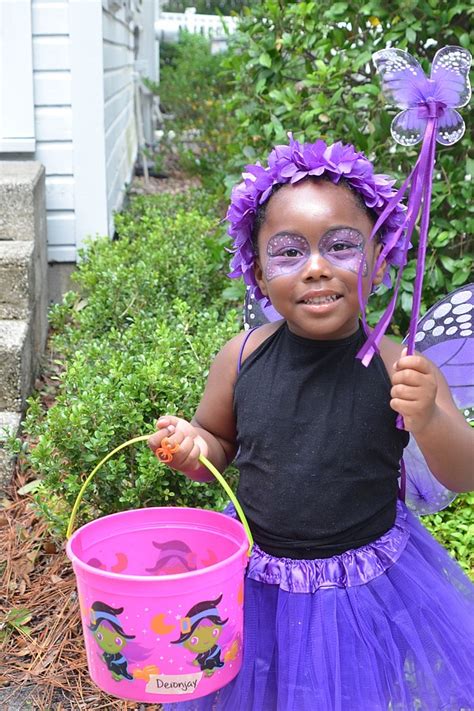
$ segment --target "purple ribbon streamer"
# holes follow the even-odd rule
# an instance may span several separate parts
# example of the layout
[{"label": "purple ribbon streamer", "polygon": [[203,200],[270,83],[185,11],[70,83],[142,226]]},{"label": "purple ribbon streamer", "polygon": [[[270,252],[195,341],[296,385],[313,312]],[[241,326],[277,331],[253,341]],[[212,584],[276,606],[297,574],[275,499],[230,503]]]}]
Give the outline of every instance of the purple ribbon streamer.
[{"label": "purple ribbon streamer", "polygon": [[424,137],[429,145],[428,159],[428,164],[426,170],[427,178],[424,183],[423,200],[419,242],[417,258],[417,263],[413,301],[407,346],[407,353],[411,356],[414,352],[414,347],[416,331],[420,310],[422,291],[428,236],[432,187],[432,179],[434,167],[436,138],[436,119],[429,119],[427,129]]},{"label": "purple ribbon streamer", "polygon": [[[374,239],[380,227],[391,214],[402,199],[411,180],[417,169],[417,164],[415,166],[398,191],[392,198],[379,216],[375,224],[369,237],[369,242]],[[393,233],[390,239],[384,245],[374,267],[371,277],[371,285],[377,272],[386,256],[397,243],[405,226],[401,225],[399,229]],[[362,277],[366,262],[365,255],[358,273],[358,297],[361,310],[363,327],[367,337],[370,333],[366,318],[366,309],[367,301],[363,295],[363,284]]]},{"label": "purple ribbon streamer", "polygon": [[[410,191],[408,202],[406,224],[400,228],[406,229],[404,241],[402,262],[399,268],[392,298],[377,326],[370,333],[367,325],[365,313],[366,302],[362,289],[362,272],[365,260],[362,262],[358,277],[358,292],[364,329],[367,335],[367,340],[357,355],[364,366],[368,366],[374,354],[379,351],[379,344],[387,329],[394,312],[412,234],[421,208],[421,223],[414,291],[407,352],[411,355],[414,351],[414,341],[419,314],[426,252],[434,162],[437,120],[437,116],[429,116],[420,154],[414,168],[399,190],[379,217],[370,236],[369,241],[373,239],[380,226],[402,198],[409,184]],[[371,276],[372,281],[384,258],[385,246],[377,260]],[[401,417],[396,424],[401,425]]]},{"label": "purple ribbon streamer", "polygon": [[404,504],[406,500],[406,469],[403,457],[400,462],[400,475],[399,498]]}]

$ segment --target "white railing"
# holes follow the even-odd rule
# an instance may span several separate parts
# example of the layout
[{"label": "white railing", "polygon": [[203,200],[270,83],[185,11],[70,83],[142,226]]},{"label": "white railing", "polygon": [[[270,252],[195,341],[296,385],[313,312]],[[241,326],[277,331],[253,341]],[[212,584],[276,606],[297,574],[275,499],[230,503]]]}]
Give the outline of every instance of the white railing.
[{"label": "white railing", "polygon": [[161,12],[155,22],[155,32],[157,40],[166,41],[177,41],[180,31],[185,30],[194,34],[201,34],[213,40],[224,40],[226,36],[223,23],[229,33],[235,32],[238,21],[237,17],[197,14],[195,8],[189,6],[184,13]]}]

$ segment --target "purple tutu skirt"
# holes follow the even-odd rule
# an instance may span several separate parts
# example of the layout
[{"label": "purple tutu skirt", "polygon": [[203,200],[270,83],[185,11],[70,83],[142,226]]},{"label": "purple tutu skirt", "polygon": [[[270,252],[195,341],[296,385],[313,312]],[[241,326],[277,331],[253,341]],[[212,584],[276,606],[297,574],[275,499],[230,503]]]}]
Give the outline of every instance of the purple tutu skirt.
[{"label": "purple tutu skirt", "polygon": [[248,568],[245,587],[243,666],[237,677],[215,694],[193,701],[164,705],[167,711],[474,711],[474,587],[459,567],[407,509],[399,502],[395,526],[373,543],[328,559],[296,560],[273,557],[255,546]]}]

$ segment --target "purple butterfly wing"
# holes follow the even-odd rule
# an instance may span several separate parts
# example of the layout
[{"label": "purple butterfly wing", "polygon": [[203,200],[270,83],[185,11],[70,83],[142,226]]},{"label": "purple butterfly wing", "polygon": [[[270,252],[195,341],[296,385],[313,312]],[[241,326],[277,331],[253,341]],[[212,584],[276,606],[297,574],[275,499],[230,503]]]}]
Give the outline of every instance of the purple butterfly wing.
[{"label": "purple butterfly wing", "polygon": [[469,74],[472,58],[468,50],[461,47],[453,46],[446,46],[439,50],[433,59],[431,75],[431,79],[434,84],[434,99],[442,102],[451,108],[462,107],[468,104],[470,99],[471,93],[469,78]]},{"label": "purple butterfly wing", "polygon": [[[424,354],[439,367],[447,381],[456,404],[469,422],[473,419],[474,405],[474,284],[461,287],[447,296],[430,309],[420,321],[415,339],[417,351]],[[429,469],[413,437],[411,437],[404,454],[407,477],[406,501],[408,506],[419,515],[434,513],[449,505],[457,495],[438,482]]]},{"label": "purple butterfly wing", "polygon": [[436,139],[439,144],[450,146],[460,140],[464,134],[465,130],[465,124],[463,119],[459,113],[454,109],[449,109],[448,107],[438,121]]},{"label": "purple butterfly wing", "polygon": [[263,303],[256,300],[249,287],[247,287],[245,296],[244,309],[244,328],[247,330],[264,324],[265,323],[276,321],[282,319],[281,315],[275,310],[271,304],[263,305]]},{"label": "purple butterfly wing", "polygon": [[428,84],[428,80],[417,60],[408,53],[399,49],[384,49],[374,53],[373,60],[382,82],[382,89],[388,101],[401,108],[408,108],[416,106],[422,101]]},{"label": "purple butterfly wing", "polygon": [[373,56],[374,64],[381,78],[383,92],[389,102],[405,110],[398,114],[392,122],[391,129],[392,136],[397,143],[406,146],[412,146],[421,141],[424,135],[427,122],[426,117],[420,117],[418,107],[423,101],[430,89],[430,83],[417,60],[407,52],[397,49],[387,49],[376,52]]},{"label": "purple butterfly wing", "polygon": [[392,136],[396,142],[402,145],[407,146],[417,145],[423,138],[426,125],[426,119],[420,119],[418,115],[418,109],[414,108],[409,108],[397,114],[393,120],[391,126],[391,132]]}]

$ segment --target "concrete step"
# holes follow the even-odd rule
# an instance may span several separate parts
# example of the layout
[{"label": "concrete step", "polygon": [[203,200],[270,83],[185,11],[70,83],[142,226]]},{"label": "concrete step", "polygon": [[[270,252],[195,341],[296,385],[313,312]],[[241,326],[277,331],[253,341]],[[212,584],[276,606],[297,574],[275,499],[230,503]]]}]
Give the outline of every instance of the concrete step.
[{"label": "concrete step", "polygon": [[0,241],[0,319],[27,319],[29,310],[34,302],[36,294],[35,283],[35,247],[34,241]]},{"label": "concrete step", "polygon": [[29,322],[22,320],[0,320],[0,411],[6,411],[21,412],[33,383],[36,369],[33,357],[32,346],[32,334]]},{"label": "concrete step", "polygon": [[45,170],[41,163],[33,161],[0,161],[0,240],[35,240],[43,237],[46,233],[45,186],[44,176]]},{"label": "concrete step", "polygon": [[0,411],[0,487],[7,486],[10,480],[14,463],[13,459],[5,449],[4,444],[8,435],[17,436],[19,429],[22,415],[18,412]]}]

